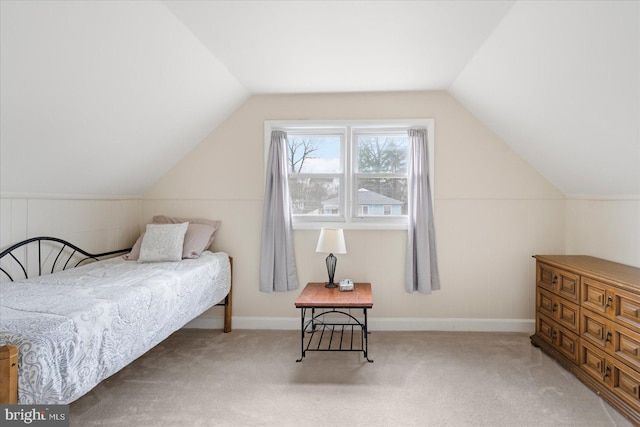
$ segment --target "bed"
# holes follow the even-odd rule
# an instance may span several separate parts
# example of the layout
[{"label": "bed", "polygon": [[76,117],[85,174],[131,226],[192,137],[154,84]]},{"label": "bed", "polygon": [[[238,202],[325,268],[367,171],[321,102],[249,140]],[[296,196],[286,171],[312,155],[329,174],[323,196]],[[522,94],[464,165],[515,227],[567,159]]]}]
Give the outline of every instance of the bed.
[{"label": "bed", "polygon": [[[0,404],[68,404],[85,394],[103,380],[121,369],[214,305],[225,305],[224,332],[231,332],[231,279],[232,259],[226,253],[205,251],[192,259],[183,259],[178,262],[138,262],[124,259],[121,255],[131,251],[126,249],[99,254],[91,254],[61,239],[39,236],[14,245],[0,254],[0,272],[6,279],[0,286]],[[28,272],[35,267],[35,276]]]}]

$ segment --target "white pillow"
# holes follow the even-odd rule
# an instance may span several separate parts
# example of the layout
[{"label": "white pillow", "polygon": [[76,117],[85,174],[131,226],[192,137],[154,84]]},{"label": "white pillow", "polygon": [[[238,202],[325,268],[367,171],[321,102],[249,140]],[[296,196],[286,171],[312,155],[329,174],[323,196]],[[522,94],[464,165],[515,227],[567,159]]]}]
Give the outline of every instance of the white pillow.
[{"label": "white pillow", "polygon": [[182,257],[184,239],[189,223],[185,222],[180,224],[147,224],[146,231],[141,244],[140,253],[138,260],[139,263],[149,262],[180,261]]}]

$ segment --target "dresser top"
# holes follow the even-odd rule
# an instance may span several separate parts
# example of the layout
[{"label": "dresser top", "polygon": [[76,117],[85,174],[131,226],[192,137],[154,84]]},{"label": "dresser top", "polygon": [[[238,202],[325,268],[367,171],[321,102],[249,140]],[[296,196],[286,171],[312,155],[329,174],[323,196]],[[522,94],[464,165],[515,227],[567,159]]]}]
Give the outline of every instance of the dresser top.
[{"label": "dresser top", "polygon": [[640,268],[614,262],[594,257],[581,255],[533,255],[539,261],[578,273],[606,279],[617,282],[636,288],[640,288]]}]

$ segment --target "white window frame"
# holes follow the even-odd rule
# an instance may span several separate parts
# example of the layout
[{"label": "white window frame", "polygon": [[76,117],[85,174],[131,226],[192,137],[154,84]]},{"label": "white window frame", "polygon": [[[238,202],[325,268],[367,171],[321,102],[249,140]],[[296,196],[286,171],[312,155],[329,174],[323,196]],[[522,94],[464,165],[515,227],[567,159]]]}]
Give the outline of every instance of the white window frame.
[{"label": "white window frame", "polygon": [[345,139],[343,143],[343,189],[341,193],[342,197],[349,195],[348,203],[341,202],[345,208],[344,217],[335,218],[331,220],[314,218],[310,219],[294,216],[293,223],[293,229],[319,229],[323,227],[334,227],[339,226],[345,229],[408,229],[408,217],[386,216],[378,216],[370,218],[357,218],[358,213],[354,195],[355,175],[352,169],[354,145],[352,141],[354,130],[365,130],[396,131],[417,127],[427,129],[429,157],[429,169],[432,204],[435,198],[435,119],[392,119],[390,120],[265,120],[264,125],[264,169],[266,178],[269,148],[271,141],[271,131],[276,130],[282,130],[286,132],[306,131],[319,132],[333,132],[337,129],[345,129]]}]

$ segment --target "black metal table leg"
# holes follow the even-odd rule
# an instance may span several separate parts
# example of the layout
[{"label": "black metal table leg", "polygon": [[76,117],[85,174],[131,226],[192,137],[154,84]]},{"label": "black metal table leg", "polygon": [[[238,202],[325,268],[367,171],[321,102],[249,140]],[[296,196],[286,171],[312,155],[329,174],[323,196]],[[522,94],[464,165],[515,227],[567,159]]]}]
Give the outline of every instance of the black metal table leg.
[{"label": "black metal table leg", "polygon": [[304,320],[305,318],[305,308],[301,308],[301,355],[300,359],[296,360],[296,362],[301,362],[305,356],[304,342],[305,328]]},{"label": "black metal table leg", "polygon": [[364,348],[364,354],[365,358],[368,362],[373,363],[373,360],[368,357],[368,326],[367,309],[363,307],[364,319],[364,324],[362,328]]}]

